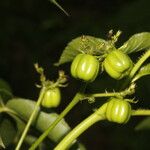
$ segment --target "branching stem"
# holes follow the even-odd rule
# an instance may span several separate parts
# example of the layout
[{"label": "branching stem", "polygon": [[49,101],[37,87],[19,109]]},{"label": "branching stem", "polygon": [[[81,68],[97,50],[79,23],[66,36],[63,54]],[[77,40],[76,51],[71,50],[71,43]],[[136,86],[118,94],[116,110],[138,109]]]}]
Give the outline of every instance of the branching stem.
[{"label": "branching stem", "polygon": [[25,138],[30,127],[33,120],[38,109],[43,98],[44,94],[46,90],[46,89],[47,88],[43,87],[40,92],[40,94],[38,100],[34,109],[26,125],[24,130],[18,143],[15,150],[19,150],[20,149],[24,139]]},{"label": "branching stem", "polygon": [[150,56],[150,49],[148,50],[144,53],[144,54],[138,61],[134,66],[129,75],[129,76],[124,83],[121,89],[124,89],[129,83],[135,75],[138,70],[139,70],[142,65]]},{"label": "branching stem", "polygon": [[82,89],[78,90],[81,91],[77,93],[73,99],[69,104],[62,112],[59,116],[49,127],[36,141],[29,149],[29,150],[33,150],[36,149],[37,146],[46,138],[49,133],[58,123],[61,119],[65,117],[72,108],[82,99],[84,95],[81,93],[84,93],[85,89],[87,84],[84,84],[86,85],[82,85],[84,86],[80,88]]},{"label": "branching stem", "polygon": [[79,124],[68,134],[67,135],[54,149],[55,150],[65,150],[70,146],[72,145],[70,144],[73,144],[77,137],[80,135],[91,126],[97,122],[101,120],[104,120],[105,118],[105,112],[107,105],[103,104],[105,105],[102,106],[91,115],[84,120]]}]

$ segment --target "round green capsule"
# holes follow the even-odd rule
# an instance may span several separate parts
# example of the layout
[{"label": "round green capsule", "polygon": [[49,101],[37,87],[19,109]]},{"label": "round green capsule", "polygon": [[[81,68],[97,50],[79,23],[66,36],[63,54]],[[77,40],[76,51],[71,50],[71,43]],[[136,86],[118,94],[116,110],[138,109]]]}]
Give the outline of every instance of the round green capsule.
[{"label": "round green capsule", "polygon": [[44,95],[41,105],[44,107],[50,108],[53,107],[58,107],[60,103],[61,99],[61,94],[59,88],[53,88],[55,89],[50,89],[47,91],[46,92]]},{"label": "round green capsule", "polygon": [[130,118],[131,114],[131,105],[126,101],[122,99],[115,98],[111,98],[107,105],[106,112],[106,117],[109,121],[118,123],[122,124],[127,123]]},{"label": "round green capsule", "polygon": [[87,54],[78,54],[74,59],[71,65],[71,73],[74,78],[76,78],[81,79],[85,81],[90,82],[94,81],[98,74],[99,70],[99,62],[94,56]]},{"label": "round green capsule", "polygon": [[119,50],[115,50],[111,52],[106,56],[106,57],[104,61],[104,68],[107,73],[113,78],[118,80],[121,79],[126,76],[129,75],[130,72],[133,66],[133,65],[132,61],[128,55]]}]

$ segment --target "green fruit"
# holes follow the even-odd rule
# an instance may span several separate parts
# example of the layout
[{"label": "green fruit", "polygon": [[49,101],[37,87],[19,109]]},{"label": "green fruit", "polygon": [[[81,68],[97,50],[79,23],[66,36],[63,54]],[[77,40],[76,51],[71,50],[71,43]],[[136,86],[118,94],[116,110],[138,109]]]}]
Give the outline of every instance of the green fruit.
[{"label": "green fruit", "polygon": [[131,105],[126,101],[122,99],[115,98],[111,98],[107,105],[106,112],[106,117],[109,121],[118,123],[122,124],[123,123],[127,123],[130,118],[131,114]]},{"label": "green fruit", "polygon": [[90,82],[94,81],[98,74],[99,70],[99,62],[94,56],[87,54],[78,54],[73,61],[71,67],[71,73],[74,78],[76,78],[81,79],[85,81]]},{"label": "green fruit", "polygon": [[59,88],[53,88],[55,89],[50,89],[47,91],[46,92],[44,95],[41,105],[44,107],[50,108],[53,107],[58,107],[58,106],[60,103],[61,98],[61,94]]},{"label": "green fruit", "polygon": [[107,73],[113,78],[118,80],[121,79],[126,76],[129,75],[130,72],[133,66],[132,59],[131,61],[130,57],[121,51],[119,50],[115,50],[111,52],[107,55],[107,56],[104,61],[104,68]]}]

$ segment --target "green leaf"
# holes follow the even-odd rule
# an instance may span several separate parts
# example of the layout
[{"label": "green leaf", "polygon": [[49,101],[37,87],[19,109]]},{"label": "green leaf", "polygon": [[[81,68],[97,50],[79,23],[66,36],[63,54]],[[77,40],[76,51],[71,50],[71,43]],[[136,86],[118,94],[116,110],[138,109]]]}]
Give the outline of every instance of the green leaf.
[{"label": "green leaf", "polygon": [[5,146],[2,140],[1,135],[0,136],[0,149],[3,148],[5,148]]},{"label": "green leaf", "polygon": [[146,50],[146,49],[150,48],[150,32],[143,32],[141,33],[136,34],[132,36],[131,37],[131,38],[122,45],[119,49],[120,50],[121,50],[126,53],[130,53],[137,52],[142,50]]},{"label": "green leaf", "polygon": [[[41,112],[37,120],[36,125],[35,125],[38,130],[42,132],[43,132],[56,120],[59,115],[55,113],[49,113]],[[48,137],[55,142],[57,142],[61,140],[70,130],[70,128],[66,122],[65,122],[63,118],[49,134]]]},{"label": "green leaf", "polygon": [[17,129],[17,135],[21,135],[19,134],[22,133],[24,129],[26,124],[25,123],[24,121],[17,116],[13,114],[9,113],[10,116],[16,121]]},{"label": "green leaf", "polygon": [[[20,98],[9,100],[6,106],[11,109],[18,113],[24,121],[28,121],[29,118],[34,108],[36,103],[33,101],[25,99]],[[32,122],[32,126],[33,124],[39,131],[44,132],[54,121],[59,115],[55,113],[46,113],[39,110],[41,109],[38,109],[38,111],[35,118],[34,117],[34,122]],[[57,142],[63,137],[70,131],[70,128],[66,122],[65,122],[63,118],[57,125],[49,134],[48,136],[52,141]]]},{"label": "green leaf", "polygon": [[[17,130],[15,138],[15,139],[17,142],[20,138],[20,136],[24,129],[26,125],[24,121],[15,115],[13,114],[9,114],[16,122],[17,126]],[[38,138],[31,135],[27,135],[24,140],[24,142],[25,142],[30,145],[34,143],[37,139]],[[43,147],[44,144],[42,142],[39,147]]]},{"label": "green leaf", "polygon": [[97,38],[90,36],[82,36],[78,37],[74,39],[70,42],[69,42],[67,46],[64,50],[60,58],[58,63],[54,64],[56,65],[60,65],[64,63],[66,63],[72,61],[77,54],[81,53],[85,53],[90,52],[92,54],[96,55],[103,54],[105,50],[107,50],[109,48],[110,44],[104,40],[99,38]]},{"label": "green leaf", "polygon": [[148,63],[148,64],[144,66],[138,71],[137,75],[133,78],[132,82],[134,82],[140,78],[147,75],[150,75],[150,63]]},{"label": "green leaf", "polygon": [[147,117],[147,118],[140,122],[135,128],[135,130],[150,130],[150,117]]},{"label": "green leaf", "polygon": [[0,80],[0,95],[5,102],[9,99],[13,97],[12,92],[12,91],[9,85],[5,80],[1,79]]},{"label": "green leaf", "polygon": [[[18,114],[23,120],[28,121],[29,118],[34,109],[36,102],[34,101],[21,98],[16,98],[9,100],[6,105],[7,107],[13,110],[18,113]],[[34,124],[38,115],[39,115],[39,112],[40,108],[38,108],[38,109],[32,123]]]},{"label": "green leaf", "polygon": [[77,149],[82,150],[86,150],[85,146],[83,144],[79,143],[79,148]]},{"label": "green leaf", "polygon": [[12,92],[10,85],[4,80],[2,79],[0,79],[0,89],[4,89],[10,92]]},{"label": "green leaf", "polygon": [[0,125],[0,135],[2,139],[4,144],[6,147],[13,142],[14,138],[15,138],[16,132],[14,125],[12,121],[8,119],[3,119],[3,120]]}]

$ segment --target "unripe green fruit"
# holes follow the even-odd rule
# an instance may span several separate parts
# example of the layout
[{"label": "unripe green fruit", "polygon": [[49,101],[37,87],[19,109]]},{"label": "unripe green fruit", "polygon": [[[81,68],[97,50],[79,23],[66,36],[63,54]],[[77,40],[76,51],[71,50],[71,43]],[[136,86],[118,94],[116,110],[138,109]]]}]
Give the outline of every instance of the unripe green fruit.
[{"label": "unripe green fruit", "polygon": [[78,54],[74,59],[71,65],[71,73],[74,78],[76,78],[81,79],[85,81],[90,82],[94,81],[98,74],[99,70],[99,62],[94,56],[87,54]]},{"label": "unripe green fruit", "polygon": [[112,100],[111,98],[107,105],[106,112],[106,117],[109,121],[118,123],[122,124],[123,123],[127,123],[130,118],[131,114],[131,106],[127,101],[120,99],[116,98],[112,98]]},{"label": "unripe green fruit", "polygon": [[121,79],[126,76],[129,75],[130,72],[133,66],[133,65],[132,61],[128,55],[119,50],[115,50],[111,52],[106,56],[106,57],[104,61],[104,67],[106,72],[113,78],[118,80]]},{"label": "unripe green fruit", "polygon": [[44,95],[41,105],[44,107],[50,108],[53,107],[58,107],[60,103],[61,98],[61,94],[59,88],[53,88],[55,89],[50,89],[47,91],[46,92]]}]

